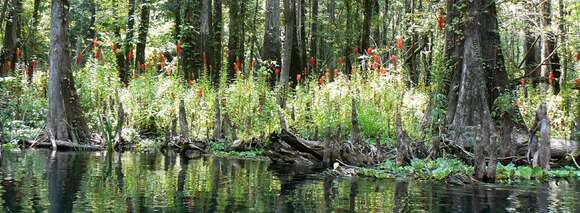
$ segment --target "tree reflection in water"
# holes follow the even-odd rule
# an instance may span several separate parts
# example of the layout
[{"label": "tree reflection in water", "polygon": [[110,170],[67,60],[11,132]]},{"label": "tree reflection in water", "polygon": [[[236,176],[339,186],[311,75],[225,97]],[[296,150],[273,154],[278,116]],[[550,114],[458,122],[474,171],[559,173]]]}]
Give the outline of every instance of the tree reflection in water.
[{"label": "tree reflection in water", "polygon": [[575,181],[552,182],[548,184],[531,183],[512,185],[480,185],[460,186],[437,183],[345,177],[321,175],[320,170],[271,165],[267,162],[199,156],[192,158],[173,153],[91,153],[31,151],[17,153],[3,153],[0,163],[0,202],[3,212],[128,212],[166,211],[171,212],[417,212],[548,212],[552,211],[579,212],[580,187]]}]

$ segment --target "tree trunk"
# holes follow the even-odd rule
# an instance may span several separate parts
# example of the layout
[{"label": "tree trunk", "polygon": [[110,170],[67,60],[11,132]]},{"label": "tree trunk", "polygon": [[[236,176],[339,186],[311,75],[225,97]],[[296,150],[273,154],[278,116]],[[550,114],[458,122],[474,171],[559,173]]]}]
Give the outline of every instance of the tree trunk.
[{"label": "tree trunk", "polygon": [[[318,9],[319,5],[318,4],[318,0],[311,0],[311,15],[310,42],[310,52],[309,56],[315,59],[318,59]],[[312,70],[315,67],[311,67]]]},{"label": "tree trunk", "polygon": [[174,0],[174,4],[175,8],[174,15],[175,28],[174,29],[174,38],[177,43],[180,40],[181,34],[182,17],[181,16],[181,0]]},{"label": "tree trunk", "polygon": [[240,0],[229,0],[229,15],[230,19],[229,24],[228,56],[227,65],[226,65],[228,72],[229,79],[235,78],[236,68],[237,66],[238,72],[242,70],[244,62],[244,42],[243,44],[244,36],[243,26],[245,23],[245,12],[244,3]]},{"label": "tree trunk", "polygon": [[201,5],[199,1],[194,2],[186,1],[182,2],[185,9],[184,25],[182,29],[182,40],[181,67],[182,75],[186,81],[197,79],[201,70],[203,66],[201,58],[203,56],[199,53],[200,37],[200,31],[199,19],[195,19],[198,17],[200,11]]},{"label": "tree trunk", "polygon": [[145,71],[142,68],[145,63],[145,50],[147,42],[147,36],[149,28],[149,23],[150,17],[149,19],[150,9],[149,0],[141,0],[141,6],[140,23],[138,31],[138,39],[136,47],[135,60],[135,64],[138,69],[138,73],[141,73]]},{"label": "tree trunk", "polygon": [[125,37],[123,55],[124,61],[123,66],[119,68],[120,70],[119,74],[122,82],[126,85],[128,85],[129,79],[129,71],[131,68],[132,60],[129,56],[130,54],[132,58],[134,31],[135,19],[134,14],[135,16],[135,0],[128,0],[128,9],[129,7],[126,33]]},{"label": "tree trunk", "polygon": [[[362,50],[366,50],[370,45],[369,41],[370,37],[371,25],[373,4],[373,0],[363,0],[363,22],[361,40],[361,48]],[[370,54],[372,53],[367,53]]]},{"label": "tree trunk", "polygon": [[211,18],[211,0],[202,0],[201,3],[200,29],[200,48],[199,52],[201,53],[203,61],[204,69],[209,72],[210,70],[210,65],[209,61],[210,53],[210,43],[209,45],[210,40]]},{"label": "tree trunk", "polygon": [[70,46],[67,35],[67,26],[66,15],[65,0],[52,0],[51,13],[51,21],[50,52],[49,56],[50,62],[48,88],[48,105],[47,130],[51,140],[71,141],[75,143],[84,142],[89,140],[88,128],[83,118],[82,110],[79,103],[79,99],[74,86],[74,80],[71,69]]},{"label": "tree trunk", "polygon": [[293,82],[298,83],[295,80],[296,75],[301,73],[306,66],[306,44],[305,23],[306,25],[305,16],[305,0],[296,0],[296,35],[294,44],[296,44],[296,57],[293,61],[292,71],[295,72],[290,76],[293,80]]},{"label": "tree trunk", "polygon": [[[391,20],[391,17],[389,17],[389,7],[390,2],[389,0],[385,0],[384,6],[383,17],[382,15],[383,25],[383,29],[381,33],[381,37],[383,41],[381,44],[382,45],[385,47],[388,47],[389,45],[389,40],[390,38],[388,36],[389,28],[389,24]],[[386,54],[389,55],[391,54]]]},{"label": "tree trunk", "polygon": [[285,86],[290,79],[290,75],[292,63],[294,63],[292,55],[293,55],[294,44],[295,26],[295,17],[296,17],[295,13],[296,7],[293,0],[284,0],[284,6],[285,28],[285,37],[283,49],[282,67],[280,81],[280,85]]},{"label": "tree trunk", "polygon": [[[560,45],[566,47],[568,46],[567,33],[566,26],[566,22],[565,18],[566,14],[565,7],[563,0],[559,0],[559,13],[560,11],[559,17]],[[561,63],[560,61],[561,67],[561,73],[559,81],[559,87],[562,88],[567,83],[568,71],[568,59],[569,53],[566,48],[562,48],[561,52],[562,54]]]},{"label": "tree trunk", "polygon": [[[540,75],[543,79],[546,79],[549,84],[552,85],[553,90],[555,94],[559,93],[559,85],[555,80],[560,76],[558,66],[559,68],[558,61],[559,63],[557,52],[555,52],[555,43],[556,39],[554,34],[550,29],[552,24],[551,11],[551,1],[544,1],[541,3],[542,9],[542,17],[541,26],[544,31],[542,34],[542,45],[541,47],[542,63]],[[556,79],[552,79],[553,76]]]},{"label": "tree trunk", "polygon": [[470,21],[466,23],[464,33],[465,40],[464,45],[463,66],[456,110],[454,118],[451,127],[455,132],[455,142],[460,146],[465,147],[469,145],[471,140],[475,142],[475,169],[476,177],[482,180],[494,180],[496,163],[495,156],[495,144],[496,136],[494,124],[492,120],[488,100],[488,91],[485,79],[482,58],[481,34],[482,34],[480,25],[485,18],[480,13],[480,8],[484,5],[482,0],[474,0],[468,3],[468,19]]},{"label": "tree trunk", "polygon": [[211,78],[215,86],[219,84],[220,75],[222,66],[223,55],[222,57],[222,36],[223,32],[222,9],[222,0],[214,0],[214,9],[212,21],[212,39],[213,59],[211,60],[213,69],[212,68],[212,73]]},{"label": "tree trunk", "polygon": [[[493,104],[498,97],[505,93],[510,93],[509,89],[507,72],[504,63],[504,59],[501,47],[496,5],[494,0],[486,0],[485,4],[487,7],[482,13],[481,32],[481,42],[483,65],[483,71],[488,75],[486,80],[489,93],[488,99],[489,109],[493,109]],[[511,156],[515,152],[515,148],[511,138],[513,126],[512,117],[520,111],[515,108],[507,112],[500,112],[500,118],[501,122],[500,129],[500,156],[504,157]]]},{"label": "tree trunk", "polygon": [[461,85],[461,73],[463,61],[464,43],[464,37],[459,33],[463,28],[462,22],[456,22],[456,21],[464,11],[460,11],[456,5],[459,0],[447,0],[447,14],[445,20],[445,50],[444,55],[448,70],[450,70],[451,78],[449,82],[444,85],[444,91],[447,91],[447,96],[448,104],[446,116],[446,125],[450,126],[454,119],[456,107],[457,107],[458,92]]},{"label": "tree trunk", "polygon": [[22,4],[21,0],[11,0],[11,3],[7,6],[9,7],[4,34],[4,37],[2,49],[0,53],[0,76],[5,76],[15,71],[17,60],[18,62],[17,54],[18,42],[20,35],[21,19],[20,15],[22,8]]},{"label": "tree trunk", "polygon": [[280,64],[280,52],[281,48],[280,31],[280,0],[266,0],[265,28],[264,41],[263,45],[262,54],[262,60],[267,61],[276,61]]}]

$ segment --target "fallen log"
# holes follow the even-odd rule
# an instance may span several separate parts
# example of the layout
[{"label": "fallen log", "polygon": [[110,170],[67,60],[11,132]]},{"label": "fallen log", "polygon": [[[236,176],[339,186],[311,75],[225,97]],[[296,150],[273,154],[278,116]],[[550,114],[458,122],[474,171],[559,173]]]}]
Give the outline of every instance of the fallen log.
[{"label": "fallen log", "polygon": [[[104,150],[105,147],[101,145],[79,144],[74,143],[66,141],[57,140],[53,140],[54,144],[56,144],[57,148],[57,150],[68,151],[99,151]],[[21,144],[29,148],[36,148],[34,147],[41,148],[52,149],[53,147],[53,143],[49,142],[39,141],[21,141]]]}]

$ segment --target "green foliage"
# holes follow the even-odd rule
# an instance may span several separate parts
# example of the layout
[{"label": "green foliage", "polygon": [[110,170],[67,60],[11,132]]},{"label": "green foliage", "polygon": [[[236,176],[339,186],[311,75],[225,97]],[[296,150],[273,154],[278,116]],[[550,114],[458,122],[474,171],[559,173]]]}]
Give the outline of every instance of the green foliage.
[{"label": "green foliage", "polygon": [[516,166],[513,164],[503,165],[498,162],[496,170],[497,180],[504,182],[508,182],[522,180],[543,180],[549,178],[580,178],[580,171],[579,169],[568,166],[562,168],[546,171],[538,167],[534,168],[527,166]]},{"label": "green foliage", "polygon": [[358,175],[377,177],[377,178],[394,177],[413,177],[422,180],[427,180],[444,181],[449,177],[458,175],[465,176],[470,176],[474,173],[473,167],[469,166],[458,160],[452,159],[439,158],[435,160],[426,160],[416,159],[411,161],[410,165],[404,166],[398,166],[392,161],[386,161],[380,165],[375,169],[362,169]]}]

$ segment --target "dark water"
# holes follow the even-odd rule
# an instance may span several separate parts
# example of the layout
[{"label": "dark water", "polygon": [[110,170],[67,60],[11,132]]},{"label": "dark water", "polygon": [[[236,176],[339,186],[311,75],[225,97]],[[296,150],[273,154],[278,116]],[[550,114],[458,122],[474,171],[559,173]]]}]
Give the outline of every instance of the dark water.
[{"label": "dark water", "polygon": [[298,169],[270,167],[269,162],[225,159],[210,157],[186,160],[176,155],[165,155],[161,153],[115,153],[108,155],[104,153],[56,153],[53,157],[49,151],[27,151],[19,153],[3,153],[0,167],[0,205],[3,212],[219,212],[580,212],[580,183],[554,182],[547,184],[458,186],[439,184],[358,178],[335,177],[304,173]]}]

